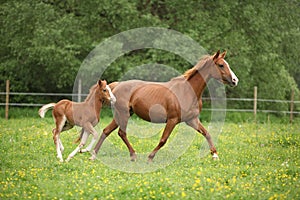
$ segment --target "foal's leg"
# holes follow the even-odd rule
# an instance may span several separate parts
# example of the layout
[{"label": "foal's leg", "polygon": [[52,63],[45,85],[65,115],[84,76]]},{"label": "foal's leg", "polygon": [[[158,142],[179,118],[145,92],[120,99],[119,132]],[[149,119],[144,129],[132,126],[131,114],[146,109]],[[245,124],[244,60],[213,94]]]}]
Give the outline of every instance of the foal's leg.
[{"label": "foal's leg", "polygon": [[113,132],[118,126],[118,125],[114,119],[113,119],[111,123],[105,128],[104,128],[100,138],[97,143],[92,152],[92,157],[91,155],[90,160],[95,160],[96,158],[96,156],[99,150],[107,136],[109,136],[111,132]]},{"label": "foal's leg", "polygon": [[55,118],[56,128],[54,128],[52,132],[53,132],[53,137],[54,143],[56,147],[57,154],[57,158],[59,158],[60,162],[63,162],[62,153],[61,149],[63,148],[62,144],[60,140],[60,134],[66,121],[66,117],[64,115],[62,116],[56,116]]},{"label": "foal's leg", "polygon": [[81,149],[85,144],[88,138],[89,134],[90,133],[86,132],[83,128],[83,134],[79,145],[75,148],[71,154],[69,154],[68,159],[67,157],[66,162],[70,161],[70,159],[76,155]]},{"label": "foal's leg", "polygon": [[[93,135],[93,137],[91,141],[91,142],[86,149],[88,151],[90,151],[95,143],[96,143],[97,140],[99,135],[98,133],[91,123],[88,123],[85,127],[86,130]],[[85,145],[84,143],[83,145]]]},{"label": "foal's leg", "polygon": [[209,133],[203,126],[198,118],[196,118],[190,121],[186,122],[186,124],[190,126],[196,130],[203,135],[206,139],[210,147],[211,154],[213,155],[213,159],[216,160],[218,159],[218,156],[217,151],[212,141],[211,137]]},{"label": "foal's leg", "polygon": [[95,140],[93,136],[93,138],[87,148],[83,149],[80,150],[80,153],[90,152],[92,148],[95,143],[97,138],[98,138],[98,134],[94,128],[93,128],[96,133],[97,133],[96,138]]},{"label": "foal's leg", "polygon": [[64,147],[60,138],[59,139],[59,146],[62,153],[63,153],[64,149]]},{"label": "foal's leg", "polygon": [[161,147],[163,147],[167,141],[170,135],[177,123],[177,120],[168,119],[164,130],[162,136],[158,145],[157,146],[148,157],[148,161],[149,163],[152,162],[152,161],[155,156],[155,155]]},{"label": "foal's leg", "polygon": [[[66,120],[64,125],[61,131],[62,132],[70,129],[73,128],[73,125],[70,124],[66,121],[68,120]],[[61,152],[62,154],[64,150],[64,147],[60,138],[59,139],[59,145]]]}]

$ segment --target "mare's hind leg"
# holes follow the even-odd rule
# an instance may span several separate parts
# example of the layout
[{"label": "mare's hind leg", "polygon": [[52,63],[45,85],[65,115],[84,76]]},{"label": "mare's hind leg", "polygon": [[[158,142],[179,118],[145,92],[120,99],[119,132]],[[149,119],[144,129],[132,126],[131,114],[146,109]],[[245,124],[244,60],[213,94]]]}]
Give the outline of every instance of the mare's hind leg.
[{"label": "mare's hind leg", "polygon": [[186,122],[186,124],[190,126],[196,130],[203,135],[206,139],[210,147],[211,154],[213,155],[213,159],[216,160],[218,159],[218,156],[217,151],[212,141],[211,137],[209,133],[203,126],[198,118],[196,118],[190,121]]},{"label": "mare's hind leg", "polygon": [[178,122],[177,121],[177,120],[168,119],[168,121],[167,122],[161,138],[159,144],[157,146],[148,157],[148,162],[151,163],[156,154],[160,148],[164,146],[164,145],[167,141],[171,133]]},{"label": "mare's hind leg", "polygon": [[98,141],[95,147],[94,146],[94,150],[90,153],[92,153],[92,157],[91,155],[90,160],[95,160],[96,158],[96,156],[105,139],[109,136],[111,132],[115,130],[118,126],[118,125],[114,119],[113,119],[111,123],[108,126],[104,128],[99,140]]}]

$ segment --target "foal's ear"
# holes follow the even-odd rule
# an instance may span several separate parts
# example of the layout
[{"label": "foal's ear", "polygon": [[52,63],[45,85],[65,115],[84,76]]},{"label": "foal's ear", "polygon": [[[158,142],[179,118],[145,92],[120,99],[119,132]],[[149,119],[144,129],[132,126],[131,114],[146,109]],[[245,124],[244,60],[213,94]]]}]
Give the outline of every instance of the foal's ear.
[{"label": "foal's ear", "polygon": [[213,59],[215,62],[216,58],[217,60],[220,54],[220,50],[219,49],[215,55],[214,55]]},{"label": "foal's ear", "polygon": [[102,82],[101,80],[98,80],[98,84],[101,88]]},{"label": "foal's ear", "polygon": [[98,84],[101,88],[102,87],[106,85],[106,81],[104,80],[98,80]]}]

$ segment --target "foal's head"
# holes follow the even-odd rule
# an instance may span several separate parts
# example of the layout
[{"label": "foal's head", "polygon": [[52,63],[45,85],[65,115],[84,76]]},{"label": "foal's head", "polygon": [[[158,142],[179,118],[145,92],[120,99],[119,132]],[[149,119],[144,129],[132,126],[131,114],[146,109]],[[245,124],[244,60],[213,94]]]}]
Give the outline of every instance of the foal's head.
[{"label": "foal's head", "polygon": [[239,80],[238,79],[234,73],[230,68],[228,63],[226,62],[224,58],[226,54],[226,51],[224,51],[221,55],[220,53],[220,49],[212,58],[214,66],[212,67],[211,76],[216,79],[225,84],[227,84],[233,87],[236,86],[237,86]]},{"label": "foal's head", "polygon": [[96,86],[95,97],[96,98],[103,103],[109,104],[108,103],[114,104],[116,100],[116,99],[111,90],[109,86],[105,80],[99,80]]}]

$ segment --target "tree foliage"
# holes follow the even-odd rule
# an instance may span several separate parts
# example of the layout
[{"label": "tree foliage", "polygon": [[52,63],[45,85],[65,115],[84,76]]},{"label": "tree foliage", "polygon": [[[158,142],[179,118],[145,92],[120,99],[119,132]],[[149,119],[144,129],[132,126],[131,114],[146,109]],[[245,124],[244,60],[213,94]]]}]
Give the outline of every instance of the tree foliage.
[{"label": "tree foliage", "polygon": [[[11,91],[52,92],[70,92],[77,72],[82,62],[92,49],[107,38],[124,31],[135,28],[152,26],[169,28],[180,32],[190,37],[204,47],[210,54],[219,49],[228,51],[227,60],[240,79],[240,85],[236,88],[227,90],[229,97],[252,97],[253,86],[259,86],[259,98],[289,99],[292,88],[297,92],[300,85],[300,71],[298,55],[300,51],[300,3],[294,0],[264,1],[255,0],[239,1],[214,1],[202,0],[196,1],[176,0],[172,1],[162,0],[136,0],[132,1],[118,0],[107,0],[95,1],[89,0],[82,2],[75,0],[62,1],[58,0],[4,0],[0,7],[1,25],[0,44],[0,80],[1,90],[4,90],[4,80],[11,79]],[[184,59],[170,53],[152,49],[145,49],[128,53],[113,63],[113,70],[107,71],[104,78],[111,82],[117,80],[134,66],[141,66],[148,63],[156,63],[171,66],[178,71],[182,72],[191,67]]]}]

